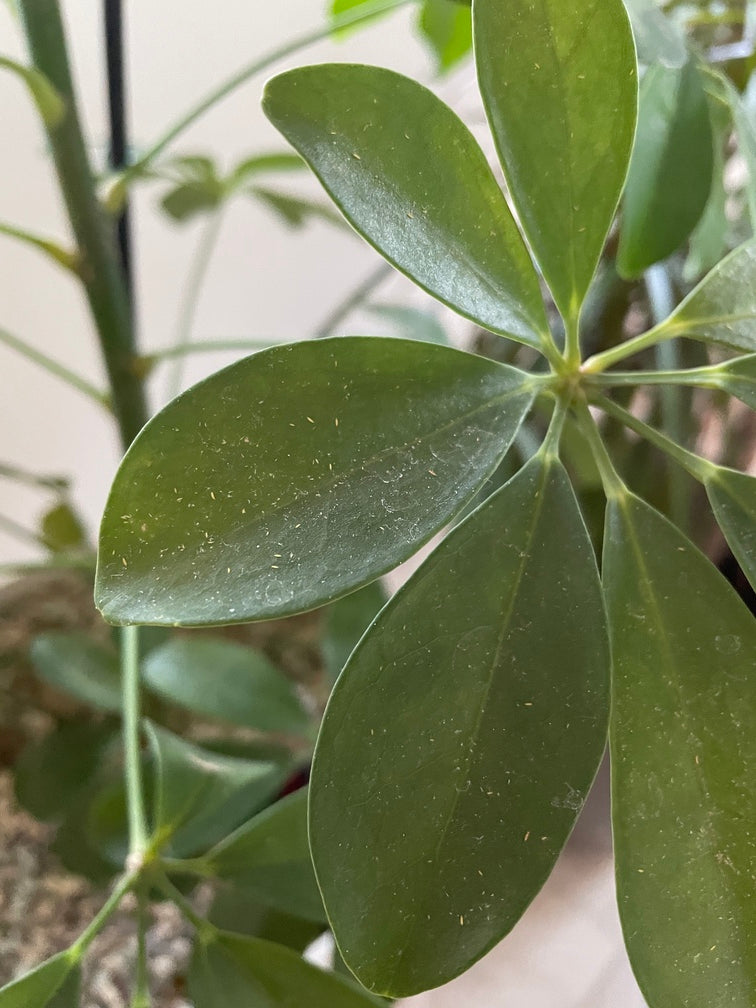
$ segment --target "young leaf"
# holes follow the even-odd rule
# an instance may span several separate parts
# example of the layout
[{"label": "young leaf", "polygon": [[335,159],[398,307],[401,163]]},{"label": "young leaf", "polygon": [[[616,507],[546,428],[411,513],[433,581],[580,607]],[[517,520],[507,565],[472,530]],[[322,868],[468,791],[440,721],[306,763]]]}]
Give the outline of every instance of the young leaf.
[{"label": "young leaf", "polygon": [[312,608],[370,582],[405,559],[464,506],[502,458],[533,399],[532,379],[522,372],[448,348],[388,338],[338,338],[276,347],[225,368],[172,402],[147,425],[127,454],[116,477],[103,520],[96,592],[97,603],[109,620],[142,623],[215,624],[272,618]]},{"label": "young leaf", "polygon": [[756,354],[734,358],[718,366],[719,382],[724,390],[745,402],[752,410],[756,411]]},{"label": "young leaf", "polygon": [[756,240],[752,240],[740,246],[722,260],[681,303],[662,325],[673,336],[681,335],[706,342],[752,352],[756,351]]},{"label": "young leaf", "polygon": [[69,949],[52,957],[30,972],[0,988],[0,1008],[43,1008],[48,1005],[73,971],[78,969],[76,958]]},{"label": "young leaf", "polygon": [[283,782],[284,774],[275,762],[257,762],[221,755],[184,740],[162,728],[147,722],[149,742],[155,758],[155,805],[153,830],[162,843],[170,840],[170,851],[177,856],[187,856],[206,849],[258,809],[274,795]]},{"label": "young leaf", "polygon": [[375,1008],[377,1001],[346,978],[325,972],[311,965],[291,949],[264,940],[223,933],[211,943],[197,942],[189,971],[189,991],[196,1008],[223,1008],[246,1005],[262,1008],[291,1008],[305,1005],[309,1008]]},{"label": "young leaf", "polygon": [[359,640],[387,601],[387,594],[379,580],[360,590],[344,597],[326,609],[322,641],[322,648],[325,666],[330,682],[335,682]]},{"label": "young leaf", "polygon": [[722,467],[717,467],[706,482],[706,490],[717,521],[733,553],[750,582],[756,590],[756,478]]},{"label": "young leaf", "polygon": [[472,25],[470,7],[453,0],[424,0],[420,14],[419,25],[422,36],[427,40],[436,55],[439,71],[444,72],[449,70],[470,53],[472,46]]},{"label": "young leaf", "polygon": [[66,113],[66,107],[64,101],[47,77],[34,66],[26,66],[5,56],[0,56],[0,69],[5,69],[17,75],[25,84],[46,126],[53,127],[57,125]]},{"label": "young leaf", "polygon": [[160,695],[195,712],[266,732],[301,734],[309,730],[309,717],[303,708],[291,683],[260,653],[251,648],[230,641],[205,637],[178,637],[151,652],[143,662],[142,673],[145,684]]},{"label": "young leaf", "polygon": [[205,858],[215,875],[234,884],[236,890],[243,890],[252,901],[309,920],[325,922],[325,914],[313,870],[307,836],[307,789],[303,788],[261,812],[210,851]]},{"label": "young leaf", "polygon": [[120,676],[118,657],[114,650],[96,642],[82,632],[50,632],[38,635],[33,641],[30,650],[30,657],[37,674],[49,684],[70,694],[84,703],[108,712],[119,713],[121,709]]},{"label": "young leaf", "polygon": [[310,841],[319,884],[339,948],[351,970],[369,989],[397,998],[437,986],[466,970],[512,928],[547,878],[581,808],[604,750],[608,712],[609,657],[604,614],[594,554],[565,471],[557,461],[539,456],[455,529],[384,608],[353,654],[330,697],[315,755],[310,790]]},{"label": "young leaf", "polygon": [[478,144],[460,119],[430,91],[393,71],[372,67],[346,65],[324,65],[294,69],[273,79],[267,85],[262,105],[270,120],[305,159],[351,224],[391,263],[454,310],[489,329],[536,346],[548,328],[536,275],[509,209]]},{"label": "young leaf", "polygon": [[530,0],[476,0],[473,18],[478,77],[485,107],[519,218],[558,307],[565,319],[575,319],[595,270],[625,179],[635,129],[637,92],[635,51],[629,22],[621,0],[574,0],[569,4],[556,0],[534,3]]},{"label": "young leaf", "polygon": [[614,664],[611,736],[613,783],[613,821],[619,908],[630,961],[650,1008],[667,1008],[671,1005],[706,1008],[716,1004],[749,1005],[756,1001],[756,908],[752,898],[756,859],[753,779],[756,772],[756,717],[752,700],[756,629],[753,618],[722,576],[672,524],[639,499],[630,497],[609,502],[605,540],[604,573]]}]

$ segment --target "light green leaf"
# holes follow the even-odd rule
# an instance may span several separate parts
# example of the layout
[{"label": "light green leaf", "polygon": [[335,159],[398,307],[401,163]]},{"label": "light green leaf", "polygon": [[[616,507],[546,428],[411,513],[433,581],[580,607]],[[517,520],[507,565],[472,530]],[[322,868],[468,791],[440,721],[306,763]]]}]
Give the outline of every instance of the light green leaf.
[{"label": "light green leaf", "polygon": [[750,827],[755,815],[753,781],[756,770],[756,718],[753,701],[756,624],[729,584],[675,527],[641,500],[630,496],[609,503],[605,538],[604,573],[614,663],[611,738],[613,781],[613,823],[619,907],[627,949],[637,979],[650,1008],[710,1008],[714,1005],[749,1005],[756,1002],[756,906],[752,898],[756,861],[756,837]]},{"label": "light green leaf", "polygon": [[205,859],[214,875],[233,883],[235,889],[244,891],[252,901],[309,920],[325,922],[326,918],[311,862],[307,833],[307,789],[303,788],[266,809],[242,826],[208,853]]},{"label": "light green leaf", "polygon": [[68,270],[76,271],[79,265],[76,254],[65,248],[58,243],[48,238],[38,235],[4,222],[0,222],[0,234],[20,241],[36,249],[49,257],[59,265]]},{"label": "light green leaf", "polygon": [[387,69],[341,64],[299,68],[276,77],[267,84],[262,105],[270,120],[303,156],[351,224],[395,266],[450,307],[484,327],[536,346],[548,328],[535,271],[506,203],[481,150],[469,130],[447,106],[421,85]]},{"label": "light green leaf", "polygon": [[49,632],[38,636],[33,640],[30,651],[30,658],[37,674],[47,683],[70,694],[80,701],[102,710],[118,714],[121,709],[120,676],[118,657],[114,650],[96,642],[82,632],[67,632]]},{"label": "light green leaf", "polygon": [[51,957],[32,971],[0,988],[0,1008],[44,1008],[64,984],[73,970],[77,969],[77,959],[70,949]]},{"label": "light green leaf", "polygon": [[83,525],[79,517],[69,504],[64,501],[55,505],[44,514],[41,525],[42,536],[48,548],[54,553],[58,553],[85,548],[87,544],[86,533]]},{"label": "light green leaf", "polygon": [[143,662],[142,673],[145,684],[164,698],[204,715],[221,719],[265,732],[300,734],[309,730],[309,719],[291,683],[260,653],[249,647],[216,638],[185,636],[177,637],[152,651]]},{"label": "light green leaf", "polygon": [[608,711],[609,656],[602,600],[594,555],[570,484],[560,463],[539,456],[455,529],[385,607],[356,649],[333,690],[316,750],[310,788],[310,841],[319,884],[339,948],[348,966],[367,988],[391,996],[407,996],[438,985],[465,971],[513,927],[549,875],[583,804],[604,749]]},{"label": "light green leaf", "polygon": [[653,264],[668,257],[686,241],[701,218],[711,190],[713,169],[713,145],[708,103],[699,71],[694,61],[690,60],[680,70],[656,65],[648,69],[641,86],[637,134],[623,201],[621,231],[617,263],[619,271],[624,277],[636,277]]},{"label": "light green leaf", "polygon": [[499,463],[533,399],[532,379],[521,372],[452,349],[396,339],[342,338],[275,347],[224,369],[172,402],[146,426],[127,454],[113,484],[102,527],[96,599],[108,620],[141,623],[213,624],[271,618],[312,608],[370,582],[405,559],[462,508]]},{"label": "light green leaf", "polygon": [[256,1008],[335,1008],[375,1008],[376,1000],[345,978],[322,971],[306,962],[300,955],[290,949],[264,940],[224,933],[209,944],[197,943],[189,971],[189,991],[196,1008],[226,1008],[245,1005]]},{"label": "light green leaf", "polygon": [[474,11],[475,50],[480,87],[489,120],[519,218],[558,307],[565,320],[575,320],[597,265],[625,177],[635,129],[637,88],[635,52],[630,26],[621,0],[575,0],[568,4],[560,0],[508,0],[476,0]]},{"label": "light green leaf", "polygon": [[683,269],[684,279],[688,282],[695,281],[715,266],[728,250],[728,238],[730,226],[727,216],[727,193],[725,183],[726,153],[732,131],[732,118],[728,105],[709,95],[707,99],[712,130],[713,152],[712,182],[707,204],[699,221],[690,236],[688,256]]},{"label": "light green leaf", "polygon": [[745,402],[751,409],[756,411],[756,354],[736,358],[717,366],[717,379],[721,388]]},{"label": "light green leaf", "polygon": [[301,228],[312,220],[322,220],[330,224],[344,227],[342,218],[329,207],[319,203],[258,186],[250,187],[249,193],[278,215],[285,223],[294,228]]},{"label": "light green leaf", "polygon": [[401,305],[375,304],[367,306],[366,310],[371,314],[384,319],[396,327],[395,336],[402,338],[419,340],[440,345],[448,345],[449,342],[445,331],[435,316],[429,312]]},{"label": "light green leaf", "polygon": [[633,30],[639,61],[647,66],[657,63],[674,68],[681,68],[688,59],[688,54],[685,37],[673,20],[662,12],[656,0],[625,0]]},{"label": "light green leaf", "polygon": [[716,266],[681,303],[660,327],[666,336],[682,336],[751,352],[756,351],[756,240],[751,240],[733,251]]},{"label": "light green leaf", "polygon": [[235,189],[248,182],[250,178],[258,174],[298,171],[306,168],[305,162],[297,155],[286,151],[265,153],[252,156],[241,161],[230,173],[227,180],[227,184],[230,188]]},{"label": "light green leaf", "polygon": [[221,755],[182,739],[163,728],[146,722],[147,733],[155,760],[155,802],[153,829],[161,844],[170,841],[170,852],[176,856],[186,856],[205,850],[259,809],[278,791],[286,774],[276,762],[259,762]]},{"label": "light green leaf", "polygon": [[388,595],[379,580],[331,604],[326,611],[322,641],[322,648],[326,672],[331,683],[335,682],[359,640],[387,601]]},{"label": "light green leaf", "polygon": [[472,46],[472,24],[470,8],[452,0],[424,0],[420,14],[419,25],[421,33],[431,46],[436,56],[439,71],[444,72],[449,70],[470,53]]},{"label": "light green leaf", "polygon": [[49,127],[55,127],[65,115],[66,108],[65,103],[47,77],[34,67],[24,65],[5,56],[0,56],[0,69],[6,69],[18,76],[25,84],[45,124]]},{"label": "light green leaf", "polygon": [[716,519],[734,555],[752,586],[756,589],[756,478],[722,467],[715,467],[705,484],[707,493]]},{"label": "light green leaf", "polygon": [[223,193],[217,190],[208,188],[197,182],[183,183],[170,191],[160,202],[164,210],[176,223],[185,223],[201,213],[206,213],[218,208],[223,199]]}]

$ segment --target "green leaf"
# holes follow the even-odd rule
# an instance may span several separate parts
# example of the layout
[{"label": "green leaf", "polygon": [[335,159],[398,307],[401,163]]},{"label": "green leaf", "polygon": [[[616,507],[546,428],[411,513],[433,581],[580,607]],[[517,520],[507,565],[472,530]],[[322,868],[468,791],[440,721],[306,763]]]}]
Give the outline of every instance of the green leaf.
[{"label": "green leaf", "polygon": [[191,855],[208,848],[268,801],[283,784],[284,774],[275,762],[259,762],[220,755],[182,739],[163,728],[146,722],[150,746],[155,758],[155,801],[153,830],[161,845],[170,840],[170,852],[179,857]]},{"label": "green leaf", "polygon": [[389,70],[341,64],[299,68],[276,77],[266,85],[263,106],[268,118],[303,156],[351,224],[398,269],[462,315],[494,331],[537,346],[548,327],[535,271],[505,200],[477,142],[451,109],[419,84]]},{"label": "green leaf", "polygon": [[46,512],[42,519],[42,535],[47,546],[52,552],[57,553],[84,548],[87,544],[86,533],[82,523],[69,504],[61,502]]},{"label": "green leaf", "polygon": [[668,336],[681,336],[751,352],[756,351],[756,240],[751,240],[733,251],[716,266],[681,303],[660,328]]},{"label": "green leaf", "polygon": [[723,88],[725,97],[732,111],[733,123],[737,140],[738,151],[743,159],[748,173],[748,181],[745,191],[752,228],[756,229],[756,123],[752,114],[738,91],[732,84],[726,76],[722,75],[718,79]]},{"label": "green leaf", "polygon": [[[93,788],[85,788],[81,795],[75,798],[57,829],[51,850],[67,871],[84,877],[98,887],[106,887],[112,879],[114,872],[112,852],[122,840],[128,841],[125,828],[120,841],[114,830],[106,837],[99,828],[102,824],[92,822],[93,802]],[[103,843],[108,849],[108,856],[103,855]],[[123,856],[117,866],[123,868]]]},{"label": "green leaf", "polygon": [[322,639],[322,649],[326,671],[331,684],[336,681],[353,650],[368,627],[385,604],[388,597],[379,580],[331,604],[326,611]]},{"label": "green leaf", "polygon": [[447,71],[470,53],[472,46],[472,24],[470,8],[452,0],[424,0],[420,14],[419,25],[422,36],[428,41],[436,56],[440,73]]},{"label": "green leaf", "polygon": [[715,266],[728,250],[728,236],[731,228],[727,216],[727,192],[725,184],[727,149],[732,132],[732,117],[728,106],[711,95],[707,99],[712,130],[713,154],[712,183],[707,203],[701,218],[690,236],[689,249],[683,272],[684,279],[688,282],[696,280]]},{"label": "green leaf", "polygon": [[394,335],[401,338],[417,340],[447,346],[449,342],[445,331],[435,316],[429,312],[401,305],[374,304],[365,307],[369,313],[385,320],[394,325],[396,331]]},{"label": "green leaf", "polygon": [[509,0],[475,0],[474,31],[479,84],[500,157],[519,218],[558,307],[565,320],[575,320],[597,265],[625,177],[635,129],[637,88],[635,53],[629,22],[621,0],[575,0],[567,5],[560,0]]},{"label": "green leaf", "polygon": [[249,190],[249,194],[255,197],[280,217],[285,223],[294,228],[301,228],[312,220],[322,220],[333,225],[343,226],[342,218],[329,207],[312,201],[258,186],[254,186]]},{"label": "green leaf", "polygon": [[604,575],[614,662],[611,739],[613,782],[613,823],[619,907],[628,952],[637,980],[651,1008],[751,1005],[756,1001],[756,908],[752,897],[756,860],[756,838],[750,826],[755,814],[753,780],[756,769],[756,718],[752,699],[756,624],[728,583],[676,528],[641,500],[631,497],[609,502],[605,540]]},{"label": "green leaf", "polygon": [[293,1008],[305,1005],[309,1008],[375,1008],[376,1000],[345,978],[324,972],[309,964],[294,951],[264,940],[223,933],[209,944],[197,943],[189,970],[189,992],[196,1008],[223,1008],[246,1005],[262,1008]]},{"label": "green leaf", "polygon": [[208,915],[210,922],[223,929],[282,944],[300,953],[326,930],[324,924],[299,918],[273,910],[257,903],[244,891],[231,884],[221,884],[217,886],[217,891]]},{"label": "green leaf", "polygon": [[76,958],[70,949],[51,957],[32,971],[0,988],[0,1008],[42,1008],[47,1005],[63,985],[73,970],[78,970]]},{"label": "green leaf", "polygon": [[312,608],[370,582],[404,560],[465,505],[505,453],[534,396],[530,377],[516,370],[447,348],[394,339],[340,338],[275,347],[224,369],[172,402],[146,426],[127,454],[113,484],[102,527],[96,599],[107,619],[115,622],[209,624],[272,618]]},{"label": "green leaf", "polygon": [[648,69],[641,86],[637,134],[623,201],[622,222],[617,264],[620,273],[626,277],[636,277],[653,264],[669,256],[685,242],[701,218],[711,190],[713,170],[713,143],[708,104],[700,73],[694,61],[690,60],[680,70],[656,65]]},{"label": "green leaf", "polygon": [[47,77],[34,67],[26,66],[5,56],[0,56],[0,69],[6,69],[18,76],[25,84],[45,124],[49,127],[55,127],[64,116],[66,111],[65,103]]},{"label": "green leaf", "polygon": [[674,68],[681,68],[688,59],[688,54],[685,37],[673,20],[662,12],[656,0],[625,0],[633,30],[639,61],[648,66],[657,63]]},{"label": "green leaf", "polygon": [[0,234],[15,239],[32,247],[46,255],[63,268],[73,271],[78,269],[79,263],[77,255],[53,240],[33,233],[4,222],[0,222]]},{"label": "green leaf", "polygon": [[745,402],[751,409],[756,411],[756,354],[746,355],[718,365],[717,370],[719,383],[724,390]]},{"label": "green leaf", "polygon": [[309,718],[297,696],[294,686],[260,653],[249,647],[216,638],[192,637],[177,637],[152,651],[143,662],[142,673],[145,684],[163,697],[198,713],[266,732],[301,734],[309,730]]},{"label": "green leaf", "polygon": [[37,674],[47,683],[70,694],[82,702],[104,711],[119,713],[121,709],[120,676],[118,656],[114,650],[94,641],[83,632],[49,632],[38,636],[33,640],[30,650],[30,658]]},{"label": "green leaf", "polygon": [[240,162],[230,173],[227,180],[227,184],[230,188],[235,189],[248,182],[249,178],[259,174],[298,171],[306,168],[305,162],[297,155],[287,152],[270,152],[249,157]]},{"label": "green leaf", "polygon": [[209,852],[206,857],[213,874],[233,883],[235,888],[242,890],[255,902],[301,918],[322,922],[326,920],[310,857],[307,833],[307,791],[306,787],[279,801],[254,817]]},{"label": "green leaf", "polygon": [[223,199],[223,194],[215,189],[206,187],[198,182],[192,182],[179,185],[162,198],[161,204],[164,211],[177,223],[185,223],[200,214],[217,209]]},{"label": "green leaf", "polygon": [[706,481],[705,486],[716,519],[734,555],[752,586],[756,589],[756,478],[722,467],[715,467]]},{"label": "green leaf", "polygon": [[438,985],[465,971],[513,927],[550,874],[587,794],[605,746],[608,709],[609,656],[602,600],[594,555],[572,490],[561,463],[540,455],[453,531],[386,606],[353,654],[330,697],[316,750],[310,788],[310,841],[319,884],[339,948],[349,967],[367,988],[391,996],[406,996]]}]

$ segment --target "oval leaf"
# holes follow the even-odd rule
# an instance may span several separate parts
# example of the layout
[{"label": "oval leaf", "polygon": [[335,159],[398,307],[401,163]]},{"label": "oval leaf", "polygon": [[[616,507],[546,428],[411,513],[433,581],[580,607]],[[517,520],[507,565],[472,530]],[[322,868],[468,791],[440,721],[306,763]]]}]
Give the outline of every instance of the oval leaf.
[{"label": "oval leaf", "polygon": [[389,996],[405,996],[441,984],[467,969],[514,926],[549,874],[582,806],[604,749],[608,711],[609,654],[595,557],[563,466],[538,456],[447,537],[383,610],[350,659],[331,696],[317,746],[310,789],[310,840],[317,876],[338,945],[347,964],[366,987]]},{"label": "oval leaf", "polygon": [[681,303],[662,325],[662,330],[670,336],[682,336],[751,352],[756,351],[756,240],[751,240],[733,251],[716,266]]},{"label": "oval leaf", "polygon": [[321,922],[326,920],[311,861],[307,833],[307,789],[303,788],[264,810],[209,852],[205,858],[213,874],[233,883],[236,890],[242,890],[255,902],[301,918]]},{"label": "oval leaf", "polygon": [[76,956],[69,949],[52,957],[30,972],[0,988],[0,1008],[43,1008],[50,1003],[58,991],[62,988],[72,971],[78,971]]},{"label": "oval leaf", "polygon": [[145,684],[165,698],[198,713],[266,732],[299,734],[308,731],[310,723],[292,684],[260,653],[251,648],[233,642],[210,638],[180,637],[152,651],[143,662],[142,673]]},{"label": "oval leaf", "polygon": [[266,87],[263,106],[267,116],[308,163],[352,225],[397,268],[453,309],[484,327],[536,346],[548,327],[535,271],[502,193],[477,142],[456,114],[420,84],[387,69],[339,64],[299,68],[276,77]]},{"label": "oval leaf", "polygon": [[689,1008],[756,1004],[756,906],[753,899],[753,879],[756,874],[756,837],[749,825],[756,815],[753,784],[756,767],[756,715],[752,696],[756,649],[756,623],[727,582],[680,532],[646,503],[632,497],[609,503],[605,540],[604,572],[614,663],[611,740],[613,779],[613,821],[619,907],[627,948],[638,982],[651,1008],[685,1005]]},{"label": "oval leaf", "polygon": [[534,3],[530,0],[475,0],[473,19],[479,83],[489,120],[519,218],[558,307],[564,318],[575,320],[595,270],[625,179],[635,128],[637,92],[635,49],[629,22],[621,0],[573,0],[568,5],[559,0]]},{"label": "oval leaf", "polygon": [[756,478],[722,467],[716,467],[705,483],[710,503],[718,523],[734,555],[752,586],[756,589]]},{"label": "oval leaf", "polygon": [[49,632],[38,636],[33,640],[30,651],[31,661],[38,675],[47,683],[70,694],[78,700],[89,705],[108,712],[119,713],[121,709],[120,674],[118,657],[114,650],[96,642],[82,632]]},{"label": "oval leaf", "polygon": [[404,560],[463,507],[496,466],[509,445],[534,397],[530,377],[524,373],[448,348],[386,338],[343,338],[275,347],[222,370],[175,400],[147,425],[128,452],[115,479],[102,524],[96,600],[106,617],[113,622],[214,624],[273,618],[315,607],[371,581]]},{"label": "oval leaf", "polygon": [[651,265],[669,256],[688,238],[701,217],[709,197],[713,170],[713,140],[708,105],[701,76],[695,63],[692,59],[679,69],[655,65],[647,71],[641,87],[637,134],[623,201],[622,223],[617,263],[620,273],[626,277],[638,276]]}]

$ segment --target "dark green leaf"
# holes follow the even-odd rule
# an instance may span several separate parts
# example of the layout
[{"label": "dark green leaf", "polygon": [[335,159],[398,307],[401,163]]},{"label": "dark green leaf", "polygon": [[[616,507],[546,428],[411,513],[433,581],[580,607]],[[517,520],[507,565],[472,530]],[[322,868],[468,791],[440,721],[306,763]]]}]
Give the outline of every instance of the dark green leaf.
[{"label": "dark green leaf", "polygon": [[624,195],[621,232],[617,263],[620,273],[628,278],[638,276],[651,265],[669,256],[686,241],[700,219],[706,205],[712,185],[713,161],[712,132],[707,99],[696,63],[692,60],[679,69],[655,65],[648,70],[641,86],[637,135]]},{"label": "dark green leaf", "polygon": [[344,597],[330,606],[326,611],[322,647],[326,670],[331,683],[335,682],[356,645],[370,624],[386,603],[388,596],[380,582],[376,581],[360,590]]},{"label": "dark green leaf", "polygon": [[604,571],[614,664],[611,739],[613,782],[613,822],[619,906],[627,948],[638,982],[651,1008],[710,1008],[714,1005],[746,1006],[756,1002],[756,906],[752,898],[756,863],[756,837],[750,826],[755,816],[753,781],[756,770],[756,720],[753,698],[756,623],[727,582],[679,531],[643,501],[630,497],[610,501],[607,512]]},{"label": "dark green leaf", "polygon": [[[90,788],[75,799],[68,809],[65,817],[57,829],[51,849],[66,870],[74,874],[83,876],[96,886],[104,887],[112,880],[115,866],[111,855],[106,858],[98,845],[106,844],[112,852],[115,846],[110,842],[114,838],[97,835],[91,820],[93,795],[94,789]],[[117,865],[122,868],[123,857]],[[122,832],[122,837],[126,836],[125,828]]]},{"label": "dark green leaf", "polygon": [[751,409],[756,411],[756,353],[747,356],[739,357],[718,366],[718,380],[724,390],[745,402]]},{"label": "dark green leaf", "polygon": [[78,516],[67,503],[60,503],[47,511],[43,517],[41,531],[45,543],[51,551],[56,553],[83,547],[87,545],[85,530]]},{"label": "dark green leaf", "polygon": [[421,85],[389,70],[341,64],[299,68],[272,79],[266,87],[263,106],[271,121],[303,156],[352,225],[396,267],[462,315],[494,331],[537,346],[547,326],[537,278],[519,232],[482,151],[468,129],[448,107]]},{"label": "dark green leaf", "polygon": [[309,719],[291,683],[260,653],[249,647],[216,638],[185,636],[176,638],[151,652],[143,662],[143,677],[146,685],[165,698],[196,712],[266,732],[300,734],[308,731]]},{"label": "dark green leaf", "polygon": [[439,70],[443,72],[450,69],[470,52],[472,47],[472,25],[470,8],[452,0],[425,0],[421,9],[419,25],[422,34],[431,46],[437,58]]},{"label": "dark green leaf", "polygon": [[714,268],[682,302],[663,324],[663,330],[673,336],[682,336],[752,352],[756,350],[756,240],[751,240],[733,251]]},{"label": "dark green leaf", "polygon": [[621,0],[574,0],[570,3],[523,0],[476,0],[474,15],[475,48],[479,82],[491,126],[518,215],[558,307],[564,318],[575,320],[595,270],[619,198],[632,145],[636,118],[636,59],[630,26]]},{"label": "dark green leaf", "polygon": [[[79,827],[79,836],[85,835],[89,845],[110,865],[111,869],[122,867],[129,852],[129,833],[126,789],[122,774],[96,792],[89,802],[84,820]],[[151,802],[153,794],[150,781],[150,791],[147,797]]]},{"label": "dark green leaf", "polygon": [[310,789],[310,841],[318,879],[339,948],[348,965],[368,988],[392,996],[405,996],[441,984],[467,969],[512,928],[547,878],[583,804],[604,749],[608,711],[609,656],[601,594],[594,555],[568,479],[559,462],[539,456],[455,529],[383,610],[353,654],[331,696],[317,746]]},{"label": "dark green leaf", "polygon": [[367,306],[367,310],[373,315],[383,318],[395,327],[395,336],[402,338],[424,341],[439,345],[448,345],[448,339],[445,331],[434,315],[429,312],[401,305],[375,304]]},{"label": "dark green leaf", "polygon": [[225,933],[209,944],[197,943],[189,972],[189,991],[196,1008],[226,1008],[246,1005],[265,1008],[351,1008],[374,1008],[376,1002],[371,996],[346,979],[317,969],[292,950],[268,941]]},{"label": "dark green leaf", "polygon": [[77,965],[69,974],[62,985],[47,1004],[47,1008],[81,1008],[81,971]]},{"label": "dark green leaf", "polygon": [[285,223],[294,228],[299,228],[304,226],[312,220],[320,220],[339,226],[343,226],[342,218],[329,207],[319,203],[258,186],[254,186],[249,190],[250,194],[259,200],[280,217]]},{"label": "dark green leaf", "polygon": [[639,61],[647,66],[656,63],[675,68],[682,67],[689,58],[684,34],[672,18],[663,13],[656,0],[625,0],[633,30]]},{"label": "dark green leaf", "polygon": [[446,348],[395,339],[342,338],[275,347],[224,369],[172,402],[148,424],[127,454],[114,483],[103,521],[96,598],[107,619],[117,622],[211,624],[271,618],[312,608],[370,582],[405,559],[465,505],[503,456],[534,396],[530,378],[519,371]]},{"label": "dark green leaf", "polygon": [[68,950],[47,960],[31,972],[18,979],[11,982],[0,989],[0,1008],[44,1008],[64,984],[73,970],[78,969],[76,957]]},{"label": "dark green leaf", "polygon": [[31,660],[38,675],[51,685],[68,693],[85,703],[102,710],[118,713],[121,707],[119,662],[115,651],[94,641],[84,633],[73,632],[49,632],[38,636],[33,640],[30,651]]},{"label": "dark green leaf", "polygon": [[752,585],[756,590],[756,478],[722,467],[715,467],[705,484],[708,496],[717,521],[735,557]]},{"label": "dark green leaf", "polygon": [[284,945],[300,953],[326,930],[323,924],[285,914],[260,905],[246,892],[231,884],[221,884],[218,888],[207,918],[217,927]]},{"label": "dark green leaf", "polygon": [[206,849],[237,826],[275,794],[283,782],[284,774],[275,762],[258,762],[224,756],[193,744],[153,724],[147,723],[150,745],[155,758],[155,803],[153,830],[161,846],[170,840],[170,852],[176,856],[187,856]]}]

